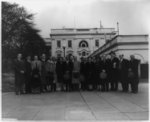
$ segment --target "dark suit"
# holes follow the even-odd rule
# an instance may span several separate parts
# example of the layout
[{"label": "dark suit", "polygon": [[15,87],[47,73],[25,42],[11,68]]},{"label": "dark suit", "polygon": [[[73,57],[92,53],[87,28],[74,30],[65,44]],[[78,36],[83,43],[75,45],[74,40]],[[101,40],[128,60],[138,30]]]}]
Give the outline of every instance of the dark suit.
[{"label": "dark suit", "polygon": [[86,90],[86,78],[85,80],[86,76],[86,63],[82,61],[80,64],[80,78],[81,78],[82,76],[82,80],[80,79],[81,81],[81,88],[82,90]]},{"label": "dark suit", "polygon": [[92,68],[90,71],[90,69],[92,65],[91,63],[87,62],[85,64],[85,87],[87,91],[89,89],[89,85],[91,81],[89,80],[91,80]]},{"label": "dark suit", "polygon": [[103,79],[101,77],[100,81],[101,79],[102,91],[108,91],[109,90],[109,86],[108,75],[108,69],[109,71],[108,66],[109,65],[108,62],[109,64],[108,60],[102,60],[101,63],[101,72],[100,70],[101,73],[105,71],[105,72],[107,75],[107,77]]},{"label": "dark suit", "polygon": [[131,70],[134,74],[135,75],[131,78],[128,78],[128,79],[131,84],[131,88],[133,93],[137,93],[138,91],[139,75],[138,77],[138,66],[140,62],[138,61],[140,60],[135,59],[134,60],[130,60],[129,63],[129,69],[131,69]]},{"label": "dark suit", "polygon": [[100,86],[100,79],[99,74],[101,69],[100,65],[100,61],[96,61],[94,65],[94,89],[97,89],[98,87],[99,84]]},{"label": "dark suit", "polygon": [[25,72],[25,66],[23,61],[22,60],[18,61],[20,60],[15,60],[14,62],[15,76],[15,90],[16,94],[24,92],[23,91],[23,86],[25,82],[25,74],[20,72],[23,71]]},{"label": "dark suit", "polygon": [[63,79],[64,71],[63,66],[63,62],[57,61],[56,66],[57,82],[59,83],[63,83]]},{"label": "dark suit", "polygon": [[111,76],[112,78],[111,73],[111,60],[109,59],[107,59],[107,70],[108,78],[108,82],[111,83]]},{"label": "dark suit", "polygon": [[89,85],[93,85],[93,81],[94,69],[94,63],[92,62],[87,62],[86,65],[87,71],[86,69],[87,75],[87,84]]},{"label": "dark suit", "polygon": [[64,71],[65,75],[68,75],[69,78],[68,79],[64,79],[64,82],[66,86],[66,91],[71,91],[72,89],[72,76],[73,66],[73,62],[71,61],[67,61],[69,62],[65,62],[63,63]]},{"label": "dark suit", "polygon": [[32,71],[31,66],[31,62],[26,61],[25,64],[26,71],[25,74],[26,78],[25,85],[26,93],[31,93],[31,73]]},{"label": "dark suit", "polygon": [[128,80],[127,79],[128,71],[128,67],[129,61],[125,59],[121,59],[123,60],[119,60],[119,79],[122,85],[122,88],[124,92],[127,92],[129,88]]},{"label": "dark suit", "polygon": [[118,58],[114,57],[116,58],[114,58],[110,60],[111,67],[110,71],[111,70],[110,78],[111,82],[110,80],[111,84],[111,90],[116,91],[118,90],[118,70],[119,62]]},{"label": "dark suit", "polygon": [[47,74],[46,69],[46,60],[41,60],[41,83],[43,92],[45,90],[47,90],[46,85],[47,85],[46,82],[46,72]]}]

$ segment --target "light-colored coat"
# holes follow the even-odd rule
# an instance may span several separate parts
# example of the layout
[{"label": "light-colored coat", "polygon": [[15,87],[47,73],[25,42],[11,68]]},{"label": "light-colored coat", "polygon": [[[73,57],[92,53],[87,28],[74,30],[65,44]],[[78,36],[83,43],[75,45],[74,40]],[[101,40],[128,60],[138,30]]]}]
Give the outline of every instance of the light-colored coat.
[{"label": "light-colored coat", "polygon": [[46,63],[46,72],[53,72],[54,74],[55,71],[55,67],[56,69],[55,63],[52,61],[48,60]]}]

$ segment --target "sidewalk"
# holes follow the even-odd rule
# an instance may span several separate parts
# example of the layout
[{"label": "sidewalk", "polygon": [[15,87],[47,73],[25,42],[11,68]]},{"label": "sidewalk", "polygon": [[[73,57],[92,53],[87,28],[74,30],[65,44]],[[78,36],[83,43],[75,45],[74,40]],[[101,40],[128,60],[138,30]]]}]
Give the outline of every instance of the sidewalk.
[{"label": "sidewalk", "polygon": [[60,92],[50,93],[36,94],[16,96],[13,92],[3,93],[2,94],[2,119],[5,120],[59,120],[63,120],[61,121],[70,120],[105,120],[148,120],[149,111],[148,104],[148,83],[141,83],[139,86],[139,93],[137,94],[117,92],[90,92]]}]

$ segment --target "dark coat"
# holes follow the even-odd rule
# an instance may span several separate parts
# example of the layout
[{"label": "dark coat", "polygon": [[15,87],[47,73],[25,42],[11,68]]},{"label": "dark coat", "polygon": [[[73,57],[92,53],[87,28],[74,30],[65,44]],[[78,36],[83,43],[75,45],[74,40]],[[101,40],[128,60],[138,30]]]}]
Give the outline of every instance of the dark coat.
[{"label": "dark coat", "polygon": [[107,73],[109,69],[108,64],[109,66],[108,62],[109,64],[108,60],[102,60],[101,63],[101,67],[100,71],[105,70]]},{"label": "dark coat", "polygon": [[93,80],[94,76],[94,71],[95,65],[94,67],[94,62],[87,62],[86,65],[86,75],[88,82],[92,83],[94,79]]},{"label": "dark coat", "polygon": [[100,65],[101,67],[101,65],[100,61],[96,61],[95,64],[95,68],[94,68],[96,73],[99,74],[99,73],[101,69]]},{"label": "dark coat", "polygon": [[95,63],[94,61],[94,66],[93,79],[95,83],[98,83],[100,79],[99,74],[101,70],[101,62],[100,61],[96,61]]},{"label": "dark coat", "polygon": [[112,71],[110,70],[112,70],[111,66],[112,68],[111,60],[109,59],[106,60],[107,64],[107,76],[110,82],[112,77],[111,74]]},{"label": "dark coat", "polygon": [[72,61],[66,62],[66,60],[63,64],[64,70],[64,72],[69,71],[71,74],[73,70],[73,62]]},{"label": "dark coat", "polygon": [[117,81],[119,79],[118,74],[119,60],[119,59],[115,57],[116,58],[110,59],[110,80]]},{"label": "dark coat", "polygon": [[121,62],[119,59],[119,68],[118,66],[119,70],[119,78],[121,82],[126,82],[127,78],[128,72],[129,61],[127,59],[123,59]]},{"label": "dark coat", "polygon": [[138,70],[139,60],[135,59],[132,61],[130,59],[129,64],[129,68],[133,71],[134,75],[134,78],[137,79],[139,78],[138,74]]},{"label": "dark coat", "polygon": [[[99,75],[100,75],[100,73],[104,72],[105,71],[106,74],[106,79],[108,79],[109,78],[110,62],[109,60],[101,60],[100,72]],[[100,76],[99,77],[100,77]]]},{"label": "dark coat", "polygon": [[64,74],[69,78],[66,79],[65,77],[64,80],[65,82],[66,80],[70,82],[71,82],[72,76],[73,66],[73,62],[71,61],[66,62],[66,60],[63,64],[63,66]]},{"label": "dark coat", "polygon": [[22,61],[16,60],[14,62],[15,78],[15,85],[18,86],[22,85],[25,81],[25,73],[22,73],[20,72],[23,71],[25,72],[25,66],[24,61],[20,60]]},{"label": "dark coat", "polygon": [[85,75],[86,69],[86,63],[85,62],[81,62],[80,65],[80,74],[81,74]]},{"label": "dark coat", "polygon": [[46,69],[46,61],[41,61],[41,82],[42,84],[46,84],[46,72],[47,74]]},{"label": "dark coat", "polygon": [[57,80],[59,83],[63,81],[64,70],[64,66],[63,62],[57,61],[56,64],[56,68]]},{"label": "dark coat", "polygon": [[41,86],[41,61],[37,60],[39,61],[32,61],[31,65],[32,69],[31,80],[31,86],[32,88],[36,88]]},{"label": "dark coat", "polygon": [[32,73],[31,63],[27,61],[25,61],[25,72],[26,70],[25,74],[26,78],[27,81],[31,80],[31,71]]}]

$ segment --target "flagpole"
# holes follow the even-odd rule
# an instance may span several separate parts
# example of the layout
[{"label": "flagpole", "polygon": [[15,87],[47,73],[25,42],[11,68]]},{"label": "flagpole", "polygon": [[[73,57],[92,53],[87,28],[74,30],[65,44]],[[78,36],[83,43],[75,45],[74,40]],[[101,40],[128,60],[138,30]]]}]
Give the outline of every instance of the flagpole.
[{"label": "flagpole", "polygon": [[118,36],[119,34],[119,22],[117,22],[117,26]]},{"label": "flagpole", "polygon": [[100,21],[100,30],[101,28],[101,19]]}]

